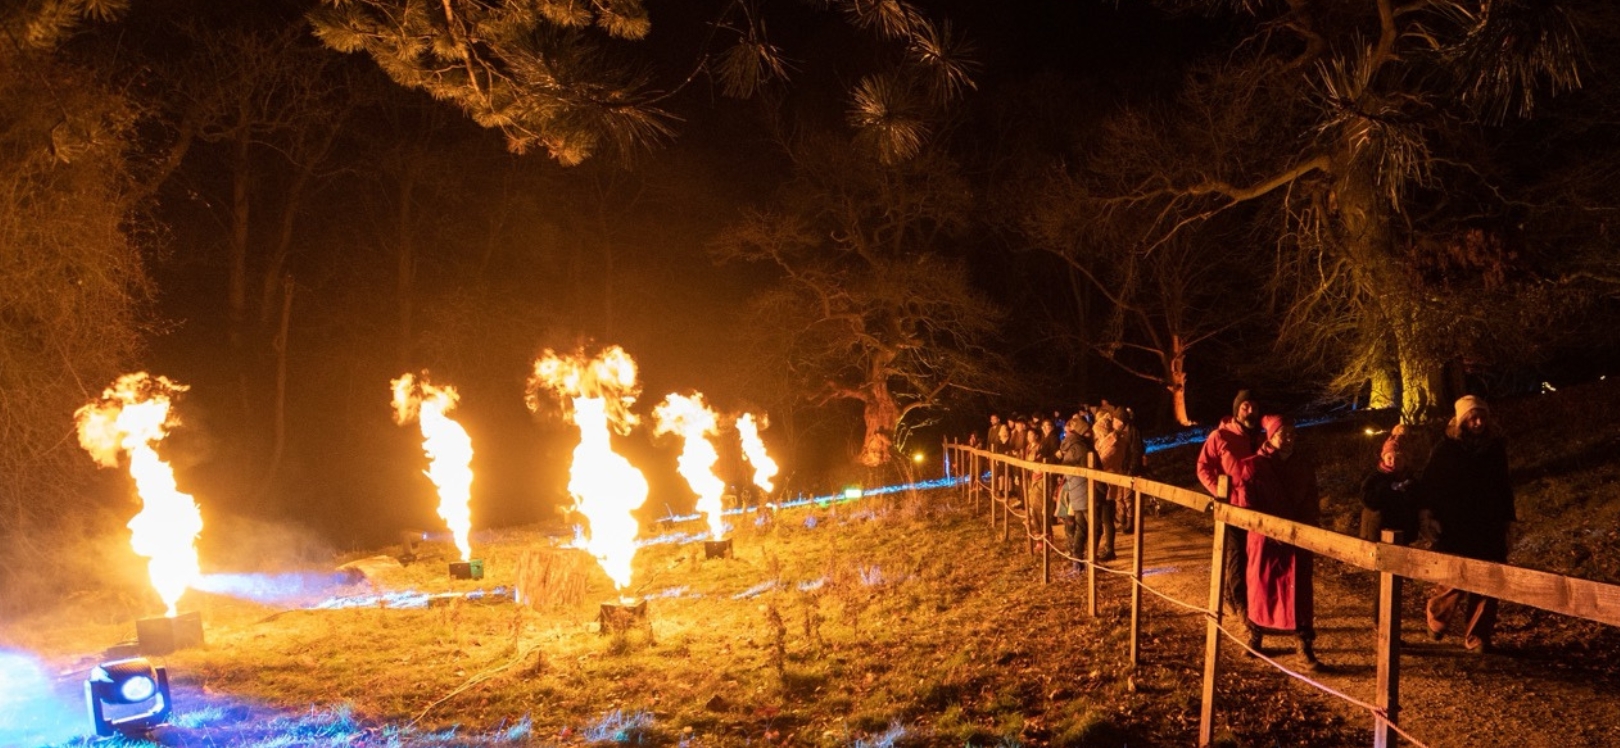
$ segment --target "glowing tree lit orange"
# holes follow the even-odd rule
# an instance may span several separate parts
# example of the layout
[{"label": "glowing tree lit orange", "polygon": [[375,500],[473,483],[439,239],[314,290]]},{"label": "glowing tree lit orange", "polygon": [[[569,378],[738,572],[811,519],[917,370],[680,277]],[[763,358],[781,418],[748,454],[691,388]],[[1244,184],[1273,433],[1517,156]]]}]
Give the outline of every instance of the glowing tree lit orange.
[{"label": "glowing tree lit orange", "polygon": [[447,415],[458,403],[458,394],[453,386],[435,386],[410,374],[406,374],[392,382],[394,417],[396,423],[403,426],[415,419],[419,424],[424,438],[423,449],[429,459],[429,468],[424,472],[437,487],[440,498],[438,513],[446,521],[464,562],[472,559],[469,538],[471,521],[470,506],[470,486],[474,476],[470,466],[473,453],[470,437],[463,427]]},{"label": "glowing tree lit orange", "polygon": [[589,526],[585,547],[598,561],[622,595],[630,585],[639,524],[633,513],[645,502],[649,489],[643,474],[611,448],[611,432],[626,434],[638,421],[629,410],[639,392],[635,362],[616,345],[591,358],[583,350],[567,356],[547,350],[535,364],[528,386],[528,404],[531,410],[539,410],[542,392],[561,398],[566,416],[579,428],[580,442],[573,453],[569,485],[575,509],[586,517]]},{"label": "glowing tree lit orange", "polygon": [[744,454],[754,469],[753,482],[768,495],[774,488],[773,480],[779,469],[775,461],[769,456],[759,435],[760,426],[756,424],[753,414],[745,413],[736,422]]},{"label": "glowing tree lit orange", "polygon": [[103,467],[117,467],[123,454],[129,455],[129,471],[142,502],[142,510],[128,523],[134,552],[149,559],[148,568],[150,581],[167,607],[167,617],[176,616],[178,599],[201,576],[195,541],[203,526],[200,512],[192,496],[179,492],[172,469],[156,452],[156,444],[167,436],[168,428],[178,423],[171,411],[171,397],[189,388],[162,377],[153,377],[144,372],[124,375],[103,393],[98,401],[81,407],[75,414],[80,445]]},{"label": "glowing tree lit orange", "polygon": [[706,406],[701,393],[688,397],[671,393],[654,411],[657,434],[673,433],[681,436],[684,443],[677,465],[678,471],[698,495],[697,509],[706,515],[711,539],[719,540],[723,534],[722,505],[725,484],[713,471],[720,455],[710,438],[718,432],[717,415]]}]

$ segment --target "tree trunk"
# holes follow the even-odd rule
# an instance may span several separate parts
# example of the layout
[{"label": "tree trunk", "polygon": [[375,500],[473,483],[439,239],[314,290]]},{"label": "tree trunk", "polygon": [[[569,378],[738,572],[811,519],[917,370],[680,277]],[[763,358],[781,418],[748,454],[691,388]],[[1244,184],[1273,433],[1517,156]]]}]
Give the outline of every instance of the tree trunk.
[{"label": "tree trunk", "polygon": [[1172,349],[1168,357],[1167,378],[1167,388],[1171,394],[1174,417],[1181,427],[1193,426],[1187,410],[1186,395],[1187,376],[1185,368],[1187,349],[1181,335],[1171,335]]},{"label": "tree trunk", "polygon": [[869,396],[865,401],[864,419],[865,425],[865,435],[859,459],[860,464],[867,467],[877,467],[887,464],[891,459],[893,452],[893,435],[898,422],[899,408],[885,384],[868,388]]},{"label": "tree trunk", "polygon": [[859,463],[867,467],[877,467],[889,463],[893,453],[893,439],[900,417],[900,408],[888,386],[889,364],[896,358],[892,351],[873,353],[873,361],[869,366],[866,384],[862,388],[860,398],[864,405],[865,433]]},{"label": "tree trunk", "polygon": [[[1366,308],[1357,324],[1381,328],[1371,331],[1392,340],[1400,377],[1402,419],[1411,423],[1430,415],[1437,400],[1440,366],[1423,341],[1427,339],[1428,315],[1424,315],[1421,293],[1406,260],[1395,251],[1392,213],[1369,164],[1354,161],[1340,165],[1335,190],[1341,236]],[[1346,145],[1347,159],[1355,149]]]},{"label": "tree trunk", "polygon": [[239,362],[245,349],[247,266],[249,234],[251,165],[250,161],[251,133],[246,126],[239,128],[233,159],[231,229],[228,251],[228,276],[227,303],[228,341]]},{"label": "tree trunk", "polygon": [[1371,409],[1385,409],[1395,407],[1398,403],[1401,396],[1401,376],[1399,370],[1384,366],[1380,366],[1372,377],[1371,390],[1367,407]]},{"label": "tree trunk", "polygon": [[276,361],[275,398],[271,415],[273,420],[273,438],[270,461],[266,468],[260,487],[261,496],[269,496],[284,455],[287,440],[286,419],[288,354],[290,324],[295,286],[292,276],[288,274],[281,278],[282,295],[278,330],[272,345]]},{"label": "tree trunk", "polygon": [[396,303],[397,369],[404,371],[410,370],[413,351],[413,310],[415,253],[414,248],[414,202],[415,172],[413,166],[407,163],[401,171],[398,192],[396,239],[397,263],[396,286]]}]

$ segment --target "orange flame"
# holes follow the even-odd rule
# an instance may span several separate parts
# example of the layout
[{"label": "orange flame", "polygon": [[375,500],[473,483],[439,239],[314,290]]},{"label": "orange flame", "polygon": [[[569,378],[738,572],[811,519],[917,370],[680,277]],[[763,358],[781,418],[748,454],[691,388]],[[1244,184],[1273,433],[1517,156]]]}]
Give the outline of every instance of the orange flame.
[{"label": "orange flame", "polygon": [[671,393],[654,411],[657,422],[655,434],[676,433],[683,438],[683,450],[678,459],[678,471],[698,495],[697,508],[707,516],[711,540],[720,540],[723,533],[722,513],[725,484],[713,471],[719,457],[717,449],[709,438],[718,432],[717,415],[705,405],[702,394],[687,397]]},{"label": "orange flame", "polygon": [[[743,450],[745,455],[754,468],[753,482],[762,490],[768,494],[774,489],[773,479],[779,471],[778,465],[768,454],[759,435],[760,427],[756,425],[754,415],[746,412],[738,419],[737,424]],[[768,421],[761,417],[762,424],[768,427]]]},{"label": "orange flame", "polygon": [[122,375],[97,401],[79,408],[75,414],[80,444],[101,467],[117,467],[124,452],[130,456],[129,469],[143,508],[129,523],[133,551],[149,559],[148,568],[151,583],[165,603],[168,617],[176,616],[178,599],[201,575],[194,541],[202,528],[201,514],[192,496],[179,492],[172,469],[158,456],[154,446],[168,435],[167,429],[179,422],[171,413],[171,397],[189,388],[160,376],[155,378],[144,372]]},{"label": "orange flame", "polygon": [[612,346],[593,358],[581,351],[564,356],[547,349],[536,363],[529,382],[527,402],[531,410],[539,410],[541,392],[548,392],[563,399],[565,414],[579,429],[581,439],[573,454],[569,486],[575,510],[585,515],[589,524],[585,549],[595,557],[621,593],[630,585],[639,525],[633,513],[645,502],[649,489],[643,474],[611,449],[610,429],[624,435],[638,422],[629,409],[639,391],[635,362],[620,347]]},{"label": "orange flame", "polygon": [[429,459],[429,468],[424,472],[437,487],[440,497],[438,512],[451,531],[463,562],[471,559],[469,536],[471,523],[470,504],[470,485],[474,476],[470,465],[473,454],[471,440],[465,429],[447,414],[458,403],[458,394],[453,386],[437,387],[409,374],[392,381],[394,416],[395,423],[404,426],[414,419],[418,421],[424,438],[423,448]]}]

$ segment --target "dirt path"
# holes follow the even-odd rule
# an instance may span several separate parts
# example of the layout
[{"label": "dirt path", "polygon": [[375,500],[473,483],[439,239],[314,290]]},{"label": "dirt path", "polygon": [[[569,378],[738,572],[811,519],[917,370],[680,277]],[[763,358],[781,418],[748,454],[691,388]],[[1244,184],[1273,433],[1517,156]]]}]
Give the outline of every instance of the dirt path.
[{"label": "dirt path", "polygon": [[[1455,637],[1437,643],[1430,640],[1421,612],[1427,586],[1408,582],[1404,593],[1399,725],[1431,748],[1509,745],[1527,748],[1620,747],[1620,665],[1613,648],[1620,638],[1612,628],[1567,621],[1523,606],[1504,605],[1495,654],[1466,654]],[[1351,697],[1371,703],[1375,697],[1376,670],[1372,609],[1375,575],[1318,558],[1316,588],[1317,653],[1329,669],[1310,677]],[[1211,522],[1184,510],[1167,508],[1161,517],[1148,517],[1144,579],[1147,586],[1181,601],[1199,605],[1208,598]],[[1365,725],[1370,746],[1372,721],[1368,711],[1274,672],[1260,660],[1242,657],[1235,642],[1223,640],[1222,678],[1255,681],[1258,688],[1277,683],[1342,715],[1348,725]],[[1147,602],[1147,616],[1174,616],[1180,625],[1202,628],[1203,617],[1162,601]],[[1297,668],[1303,665],[1290,638],[1272,637],[1264,651],[1284,667]],[[1108,567],[1128,570],[1133,547],[1129,536],[1121,536],[1119,558]],[[1217,701],[1217,724],[1225,723]],[[1227,630],[1238,631],[1235,622],[1228,621]],[[1109,595],[1126,587],[1116,583]]]}]

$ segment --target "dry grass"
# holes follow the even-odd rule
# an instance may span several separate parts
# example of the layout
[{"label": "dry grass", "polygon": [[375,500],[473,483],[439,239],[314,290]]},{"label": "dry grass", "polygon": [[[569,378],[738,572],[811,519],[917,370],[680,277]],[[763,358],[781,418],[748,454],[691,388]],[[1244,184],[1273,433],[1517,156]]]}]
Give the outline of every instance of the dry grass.
[{"label": "dry grass", "polygon": [[[165,657],[188,715],[163,741],[165,745],[338,745],[360,742],[434,744],[453,734],[461,745],[885,745],[1186,745],[1195,730],[1187,684],[1197,682],[1198,630],[1166,616],[1149,625],[1148,641],[1166,655],[1132,673],[1125,661],[1123,585],[1113,591],[1100,619],[1084,617],[1082,586],[1070,582],[1041,587],[1020,544],[993,541],[982,516],[960,509],[954,491],[929,494],[926,512],[908,495],[830,507],[787,510],[770,522],[737,528],[734,558],[705,560],[701,543],[646,546],[636,559],[638,593],[648,599],[650,626],[612,635],[597,632],[597,604],[614,596],[606,577],[594,569],[584,598],[534,609],[498,597],[493,604],[454,599],[423,609],[281,610],[193,592],[183,607],[203,609],[209,646]],[[388,587],[450,592],[509,585],[538,551],[554,555],[551,537],[509,530],[474,548],[488,566],[482,582],[452,581],[440,561],[413,565],[385,580]],[[77,626],[58,618],[9,629],[58,632],[24,642],[37,651],[65,655],[88,642],[111,644],[116,626]],[[1317,715],[1298,729],[1333,732],[1330,718]],[[280,735],[263,725],[279,718]]]}]

